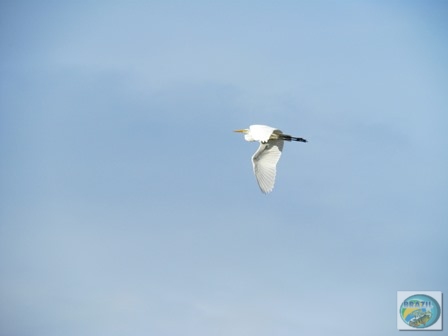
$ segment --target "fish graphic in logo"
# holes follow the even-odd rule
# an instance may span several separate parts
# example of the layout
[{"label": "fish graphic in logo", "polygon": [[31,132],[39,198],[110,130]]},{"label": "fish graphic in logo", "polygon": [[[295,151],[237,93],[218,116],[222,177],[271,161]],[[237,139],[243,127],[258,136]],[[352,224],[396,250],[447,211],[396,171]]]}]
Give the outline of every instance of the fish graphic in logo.
[{"label": "fish graphic in logo", "polygon": [[435,299],[430,296],[422,294],[417,294],[409,297],[403,301],[400,307],[400,315],[402,319],[405,323],[411,327],[419,329],[427,328],[437,322],[440,316],[441,311],[440,307],[438,303]]}]

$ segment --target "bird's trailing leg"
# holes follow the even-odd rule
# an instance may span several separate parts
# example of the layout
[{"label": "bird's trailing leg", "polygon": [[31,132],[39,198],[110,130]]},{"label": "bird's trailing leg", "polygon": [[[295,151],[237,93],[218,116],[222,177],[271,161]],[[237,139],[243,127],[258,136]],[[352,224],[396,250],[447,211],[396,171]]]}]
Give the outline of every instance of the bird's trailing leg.
[{"label": "bird's trailing leg", "polygon": [[281,136],[282,140],[289,141],[308,142],[307,141],[307,140],[302,138],[294,137],[293,137],[289,135],[284,135],[282,134]]}]

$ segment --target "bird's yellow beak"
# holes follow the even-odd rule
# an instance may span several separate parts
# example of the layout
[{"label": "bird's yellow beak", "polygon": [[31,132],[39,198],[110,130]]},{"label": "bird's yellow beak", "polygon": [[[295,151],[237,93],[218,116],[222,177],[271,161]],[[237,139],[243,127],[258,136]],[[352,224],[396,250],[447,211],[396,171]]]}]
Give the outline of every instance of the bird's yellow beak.
[{"label": "bird's yellow beak", "polygon": [[234,130],[234,132],[245,133],[246,130],[245,129],[242,129],[238,130]]}]

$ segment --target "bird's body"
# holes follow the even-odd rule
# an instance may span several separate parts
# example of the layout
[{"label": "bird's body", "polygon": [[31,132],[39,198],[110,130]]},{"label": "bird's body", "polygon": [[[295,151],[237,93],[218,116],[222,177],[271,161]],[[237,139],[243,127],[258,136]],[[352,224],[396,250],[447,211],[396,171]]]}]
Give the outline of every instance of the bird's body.
[{"label": "bird's body", "polygon": [[276,174],[276,166],[280,158],[283,149],[284,141],[294,141],[307,142],[306,139],[294,137],[284,134],[281,130],[265,125],[252,125],[247,129],[237,130],[234,132],[239,132],[244,134],[245,140],[250,142],[255,141],[261,142],[258,149],[252,157],[253,168],[259,187],[263,193],[268,193],[272,191],[274,187]]}]

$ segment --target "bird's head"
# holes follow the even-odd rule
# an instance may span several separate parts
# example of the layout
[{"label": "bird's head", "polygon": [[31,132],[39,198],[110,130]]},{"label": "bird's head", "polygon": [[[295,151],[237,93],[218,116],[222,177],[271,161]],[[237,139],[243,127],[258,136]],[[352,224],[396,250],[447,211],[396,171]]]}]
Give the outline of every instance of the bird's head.
[{"label": "bird's head", "polygon": [[253,139],[250,133],[250,129],[239,129],[241,130],[236,130],[233,132],[242,133],[243,133],[246,141],[253,141]]}]

